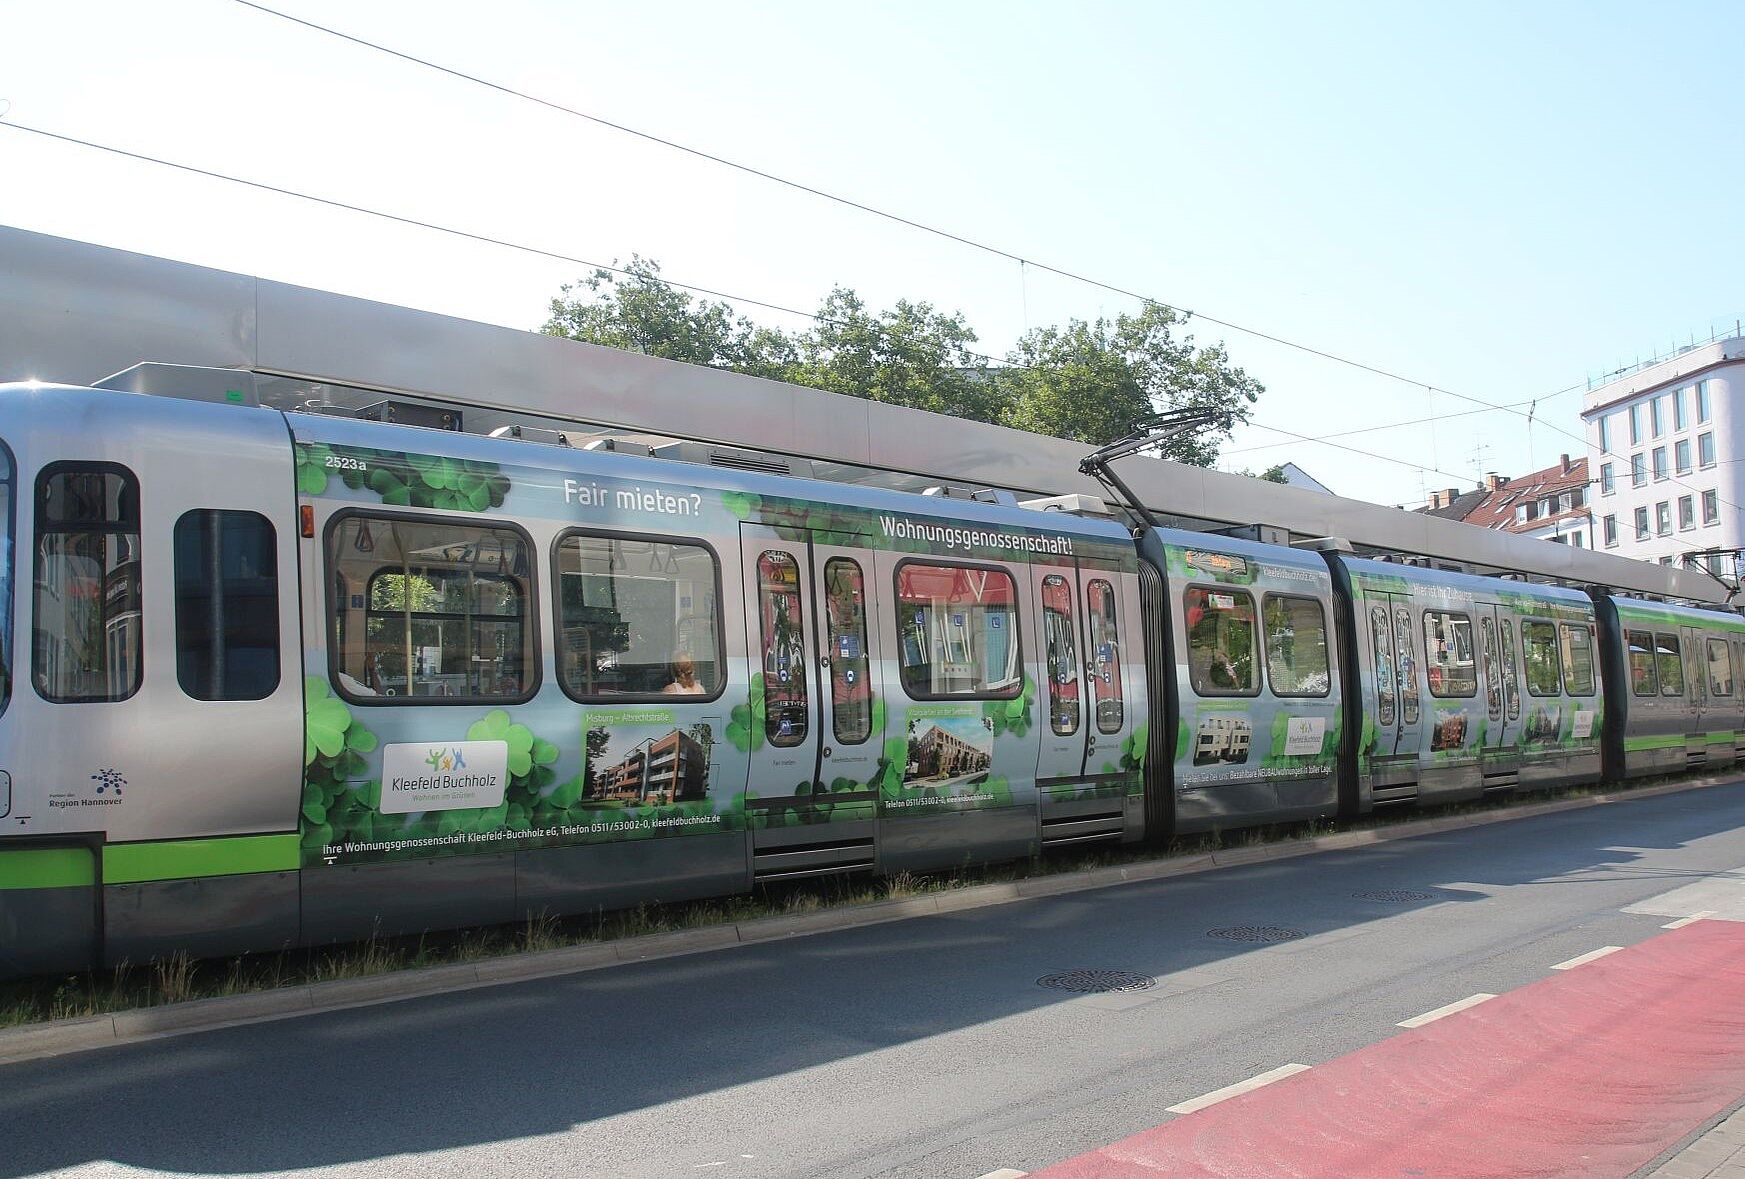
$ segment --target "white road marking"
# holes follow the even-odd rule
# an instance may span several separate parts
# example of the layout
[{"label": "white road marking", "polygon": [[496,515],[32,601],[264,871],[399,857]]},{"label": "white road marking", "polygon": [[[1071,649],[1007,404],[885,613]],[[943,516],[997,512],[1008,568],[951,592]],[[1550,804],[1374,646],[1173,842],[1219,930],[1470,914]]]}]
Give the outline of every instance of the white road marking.
[{"label": "white road marking", "polygon": [[1550,969],[1557,970],[1569,970],[1620,950],[1622,946],[1606,946],[1554,965]]},{"label": "white road marking", "polygon": [[1030,1173],[1010,1168],[1003,1168],[977,1177],[977,1179],[1022,1179]]},{"label": "white road marking", "polygon": [[1713,910],[1704,910],[1664,924],[1661,928],[1668,929],[1677,929],[1715,915]]},{"label": "white road marking", "polygon": [[1396,1025],[1403,1028],[1416,1028],[1477,1005],[1497,996],[1489,993],[1479,993],[1412,1018],[1400,1022]]},{"label": "white road marking", "polygon": [[1291,1063],[1258,1075],[1249,1079],[1166,1108],[1166,1112],[1186,1114],[1244,1094],[1309,1069],[1307,1065]]},{"label": "white road marking", "polygon": [[1712,873],[1694,883],[1678,887],[1623,908],[1624,913],[1660,916],[1664,919],[1676,919],[1704,911],[1715,920],[1745,921],[1745,865],[1731,870]]}]

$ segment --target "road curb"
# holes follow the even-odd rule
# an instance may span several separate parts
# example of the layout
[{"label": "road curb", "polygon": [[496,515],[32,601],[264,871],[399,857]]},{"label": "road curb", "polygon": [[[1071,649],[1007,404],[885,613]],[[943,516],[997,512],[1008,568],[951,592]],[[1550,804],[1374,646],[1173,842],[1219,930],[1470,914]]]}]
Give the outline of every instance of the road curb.
[{"label": "road curb", "polygon": [[920,896],[576,946],[209,999],[29,1025],[0,1030],[0,1065],[117,1045],[532,980],[898,921],[1208,872],[1421,837],[1740,782],[1737,775],[1660,784],[1612,793],[1546,801],[1480,813],[1437,816],[1355,831],[1006,882],[977,885]]}]

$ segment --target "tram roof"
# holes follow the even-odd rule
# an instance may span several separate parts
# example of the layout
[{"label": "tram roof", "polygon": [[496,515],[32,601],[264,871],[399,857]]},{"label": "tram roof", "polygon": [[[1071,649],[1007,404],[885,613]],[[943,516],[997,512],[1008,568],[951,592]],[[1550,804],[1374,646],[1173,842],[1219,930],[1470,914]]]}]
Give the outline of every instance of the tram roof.
[{"label": "tram roof", "polygon": [[[167,260],[0,226],[0,380],[31,379],[89,385],[146,361],[246,372],[261,402],[289,409],[313,399],[358,406],[387,396],[464,409],[469,426],[523,420],[562,424],[606,434],[644,433],[805,459],[826,479],[915,490],[939,482],[1012,490],[1022,495],[1101,494],[1101,488],[1077,471],[1084,445],[995,426]],[[1143,456],[1122,461],[1119,472],[1142,501],[1168,523],[1204,530],[1239,528],[1278,542],[1336,535],[1365,550],[1418,555],[1484,572],[1521,571],[1571,584],[1599,584],[1639,594],[1721,603],[1727,589],[1702,571],[1658,565]]]}]

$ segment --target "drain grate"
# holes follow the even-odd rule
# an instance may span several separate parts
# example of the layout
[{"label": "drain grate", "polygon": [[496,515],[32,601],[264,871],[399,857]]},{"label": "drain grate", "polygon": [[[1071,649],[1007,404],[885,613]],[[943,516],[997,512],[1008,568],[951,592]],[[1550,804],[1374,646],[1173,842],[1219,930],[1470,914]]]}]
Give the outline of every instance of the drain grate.
[{"label": "drain grate", "polygon": [[1053,974],[1039,978],[1036,982],[1042,987],[1078,993],[1101,994],[1147,990],[1155,986],[1156,980],[1153,976],[1122,970],[1081,969]]},{"label": "drain grate", "polygon": [[1397,889],[1360,890],[1352,895],[1357,899],[1394,903],[1435,900],[1435,894],[1419,890]]},{"label": "drain grate", "polygon": [[1238,942],[1271,943],[1297,939],[1303,936],[1301,931],[1282,927],[1266,926],[1239,926],[1208,931],[1209,937]]}]

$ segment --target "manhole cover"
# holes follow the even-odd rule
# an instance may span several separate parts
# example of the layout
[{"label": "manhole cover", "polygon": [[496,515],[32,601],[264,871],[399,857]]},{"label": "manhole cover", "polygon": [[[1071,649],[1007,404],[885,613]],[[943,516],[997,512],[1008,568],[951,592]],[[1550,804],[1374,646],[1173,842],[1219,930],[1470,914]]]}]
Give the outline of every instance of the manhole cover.
[{"label": "manhole cover", "polygon": [[1039,986],[1079,993],[1113,993],[1145,990],[1154,986],[1157,980],[1151,976],[1125,970],[1074,970],[1045,976],[1037,980]]},{"label": "manhole cover", "polygon": [[1230,941],[1264,943],[1287,941],[1303,937],[1301,931],[1281,927],[1265,926],[1239,926],[1208,931],[1208,936]]},{"label": "manhole cover", "polygon": [[1353,896],[1358,899],[1382,902],[1406,902],[1435,900],[1435,894],[1419,890],[1403,889],[1379,889],[1355,892]]}]

